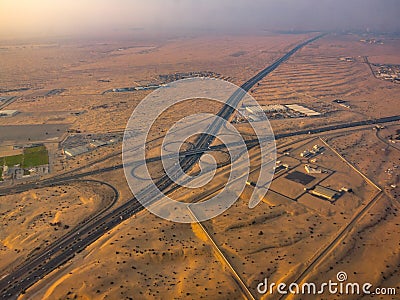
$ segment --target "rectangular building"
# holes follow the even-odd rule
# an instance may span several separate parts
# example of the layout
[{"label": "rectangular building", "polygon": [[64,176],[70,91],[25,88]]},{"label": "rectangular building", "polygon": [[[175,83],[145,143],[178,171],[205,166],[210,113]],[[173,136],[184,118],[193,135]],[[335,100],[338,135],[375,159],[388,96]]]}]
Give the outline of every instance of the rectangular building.
[{"label": "rectangular building", "polygon": [[1,110],[0,113],[0,117],[12,117],[18,114],[19,112],[16,110]]},{"label": "rectangular building", "polygon": [[326,199],[331,201],[332,200],[336,199],[338,195],[338,192],[329,188],[324,187],[320,186],[316,186],[311,192],[312,194]]},{"label": "rectangular building", "polygon": [[289,109],[298,112],[309,117],[313,117],[322,115],[320,113],[305,107],[297,104],[291,104],[289,105],[284,105]]}]

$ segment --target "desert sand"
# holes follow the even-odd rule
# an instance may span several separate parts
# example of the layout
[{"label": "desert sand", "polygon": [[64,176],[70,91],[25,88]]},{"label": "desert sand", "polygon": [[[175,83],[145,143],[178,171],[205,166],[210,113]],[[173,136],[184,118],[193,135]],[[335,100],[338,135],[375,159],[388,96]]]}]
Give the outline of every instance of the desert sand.
[{"label": "desert sand", "polygon": [[[204,233],[198,224],[177,224],[165,221],[145,211],[117,226],[70,261],[41,280],[27,291],[22,299],[125,299],[208,298],[213,299],[242,298],[244,294],[232,268],[256,299],[279,299],[277,295],[259,295],[256,286],[266,278],[272,282],[314,281],[320,283],[336,278],[338,271],[346,271],[351,281],[372,283],[374,287],[399,287],[399,250],[400,230],[398,176],[399,148],[388,140],[400,129],[399,123],[393,123],[378,132],[369,126],[311,136],[293,137],[277,141],[278,159],[291,167],[276,174],[269,191],[258,206],[250,210],[247,205],[253,188],[248,186],[233,206],[221,216],[202,223],[209,236]],[[310,35],[282,35],[266,34],[262,36],[235,36],[190,38],[167,41],[145,41],[97,43],[89,41],[61,43],[2,45],[1,58],[6,76],[0,79],[0,85],[5,89],[31,88],[27,91],[3,93],[20,98],[6,108],[22,111],[15,118],[0,118],[0,125],[65,123],[82,133],[122,132],[133,109],[149,92],[101,94],[108,89],[147,84],[158,80],[158,75],[178,72],[213,71],[239,85]],[[382,45],[360,43],[360,36],[331,34],[304,48],[255,87],[250,94],[261,104],[301,104],[322,113],[322,117],[278,120],[270,121],[275,133],[398,114],[397,101],[400,86],[374,78],[363,57],[367,56],[374,63],[398,63],[399,39],[389,39]],[[0,197],[0,213],[7,226],[2,226],[1,274],[5,274],[26,259],[35,247],[42,247],[71,229],[84,218],[100,209],[107,193],[104,189],[81,183]],[[55,143],[48,141],[54,161],[54,175],[75,170],[82,172],[121,164],[121,143],[105,147],[72,159],[65,158]],[[305,166],[311,159],[300,158],[300,153],[316,144],[325,145],[323,153],[316,156],[313,164],[329,172],[312,175],[316,178],[305,187],[312,188],[317,184],[338,191],[343,187],[350,187],[354,192],[345,192],[333,203],[312,195],[303,186],[284,177],[295,171],[305,173]],[[220,107],[198,102],[191,102],[165,114],[154,127],[148,145],[148,157],[159,156],[162,138],[173,122],[186,114],[202,111],[215,113]],[[222,188],[229,173],[229,166],[221,166],[211,184],[195,191],[179,190],[173,194],[174,199],[187,202],[203,199],[210,190]],[[121,169],[88,177],[109,183],[121,192],[116,206],[128,201],[132,196]],[[256,181],[260,160],[258,148],[249,151],[252,163],[251,181]],[[245,123],[237,126],[247,139],[252,139],[252,132]],[[161,176],[164,172],[158,163],[151,163],[153,177]],[[57,88],[67,89],[59,95],[43,96],[45,92]],[[333,103],[336,98],[348,101],[350,109]],[[58,220],[69,229],[50,226]],[[226,160],[225,156],[219,153],[215,160]],[[352,61],[341,61],[340,57],[353,57]],[[336,299],[336,295],[328,295],[325,299]],[[70,112],[83,112],[79,116]]]}]

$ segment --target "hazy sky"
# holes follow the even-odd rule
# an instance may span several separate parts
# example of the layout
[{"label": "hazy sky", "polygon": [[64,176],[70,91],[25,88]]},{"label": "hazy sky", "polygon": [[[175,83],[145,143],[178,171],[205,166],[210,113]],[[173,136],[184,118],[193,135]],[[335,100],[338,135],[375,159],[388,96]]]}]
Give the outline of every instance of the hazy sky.
[{"label": "hazy sky", "polygon": [[363,29],[386,31],[400,31],[400,0],[0,0],[0,37],[73,35],[78,34],[97,34],[136,28],[167,30],[184,29],[189,32],[199,30],[235,31],[256,29],[277,30],[311,30],[330,30]]}]

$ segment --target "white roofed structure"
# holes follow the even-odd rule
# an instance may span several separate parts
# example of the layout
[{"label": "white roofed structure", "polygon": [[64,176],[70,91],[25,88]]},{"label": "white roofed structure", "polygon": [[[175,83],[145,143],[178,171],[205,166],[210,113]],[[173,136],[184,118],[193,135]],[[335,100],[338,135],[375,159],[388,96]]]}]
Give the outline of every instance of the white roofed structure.
[{"label": "white roofed structure", "polygon": [[305,115],[311,117],[318,116],[322,115],[320,113],[305,107],[297,104],[291,104],[287,105],[284,105],[289,109],[298,112],[299,112]]}]

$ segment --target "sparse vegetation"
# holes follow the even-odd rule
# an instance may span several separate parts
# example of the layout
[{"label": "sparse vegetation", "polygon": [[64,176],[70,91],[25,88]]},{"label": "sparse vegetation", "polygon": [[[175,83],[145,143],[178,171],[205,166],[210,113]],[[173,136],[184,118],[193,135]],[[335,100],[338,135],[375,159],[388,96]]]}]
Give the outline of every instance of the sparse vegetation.
[{"label": "sparse vegetation", "polygon": [[2,164],[2,165],[6,165],[10,167],[10,166],[21,165],[23,161],[23,155],[21,154],[22,155],[18,155],[6,157],[1,158]]},{"label": "sparse vegetation", "polygon": [[22,167],[32,167],[36,166],[45,165],[49,163],[49,159],[48,152],[45,146],[41,146],[37,147],[24,149],[24,157],[22,165]]}]

